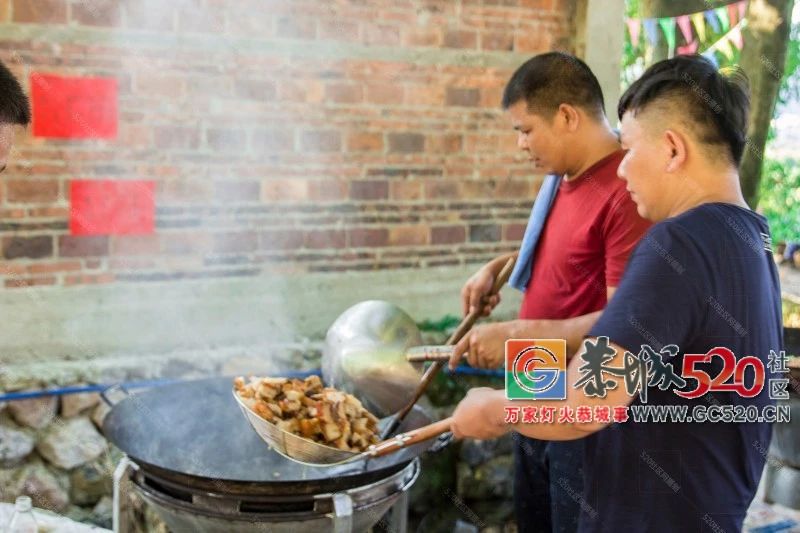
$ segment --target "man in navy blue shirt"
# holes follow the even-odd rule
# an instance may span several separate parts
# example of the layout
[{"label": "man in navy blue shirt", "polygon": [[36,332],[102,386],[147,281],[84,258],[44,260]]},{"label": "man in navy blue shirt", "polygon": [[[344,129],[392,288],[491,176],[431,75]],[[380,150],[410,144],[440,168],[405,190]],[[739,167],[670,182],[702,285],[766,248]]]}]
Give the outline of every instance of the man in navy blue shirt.
[{"label": "man in navy blue shirt", "polygon": [[[690,414],[713,408],[742,408],[764,415],[773,403],[767,385],[755,396],[722,389],[690,398],[692,389],[729,383],[737,376],[725,376],[723,355],[688,362],[717,347],[728,348],[737,359],[752,355],[763,364],[765,382],[773,377],[768,354],[783,347],[779,281],[771,253],[768,227],[764,218],[749,209],[742,196],[737,168],[744,149],[749,101],[746,77],[738,70],[723,76],[702,56],[682,56],[652,65],[624,94],[619,105],[622,144],[628,151],[618,170],[642,216],[656,222],[631,255],[620,285],[586,340],[584,348],[608,342],[606,367],[622,368],[629,360],[624,353],[639,354],[647,344],[686,381],[661,387],[651,381],[645,384],[646,400],[639,394],[629,394],[623,377],[606,371],[602,376],[612,384],[601,398],[578,386],[588,363],[583,356],[571,358],[567,371],[568,393],[564,401],[508,401],[503,390],[473,389],[455,410],[452,429],[457,436],[490,439],[513,429],[533,438],[556,440],[585,439],[584,490],[579,531],[738,531],[754,495],[766,459],[761,451],[769,447],[771,429],[768,421],[655,421],[631,419],[612,424],[600,419],[585,424],[570,418],[543,423],[505,423],[510,407],[593,409],[629,406],[632,414],[650,406],[686,406]],[[746,390],[757,390],[752,368],[741,379]]]}]

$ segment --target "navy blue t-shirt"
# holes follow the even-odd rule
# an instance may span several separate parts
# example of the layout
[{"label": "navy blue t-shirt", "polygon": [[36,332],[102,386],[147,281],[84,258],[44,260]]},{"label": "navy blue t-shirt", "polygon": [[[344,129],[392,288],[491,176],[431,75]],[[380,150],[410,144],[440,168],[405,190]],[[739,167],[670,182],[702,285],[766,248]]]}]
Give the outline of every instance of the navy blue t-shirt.
[{"label": "navy blue t-shirt", "polygon": [[[769,249],[769,229],[763,216],[732,204],[708,203],[656,224],[648,231],[632,253],[618,289],[589,336],[608,336],[611,341],[636,354],[645,343],[659,351],[664,345],[677,344],[680,352],[669,361],[680,376],[684,353],[705,353],[717,346],[728,347],[739,358],[750,354],[764,360],[767,380],[774,376],[767,365],[769,352],[783,347],[779,277]],[[586,502],[578,528],[583,532],[608,531],[664,532],[739,531],[760,479],[771,437],[770,423],[672,423],[636,422],[632,419],[613,425],[586,438],[585,480]],[[648,386],[647,405],[690,405],[730,404],[763,406],[771,404],[766,384],[760,395],[746,400],[733,392],[711,393],[689,401],[673,393]],[[717,377],[723,365],[717,356],[708,363],[696,366]],[[688,378],[685,390],[695,389],[696,381]],[[638,396],[631,405],[640,405]]]}]

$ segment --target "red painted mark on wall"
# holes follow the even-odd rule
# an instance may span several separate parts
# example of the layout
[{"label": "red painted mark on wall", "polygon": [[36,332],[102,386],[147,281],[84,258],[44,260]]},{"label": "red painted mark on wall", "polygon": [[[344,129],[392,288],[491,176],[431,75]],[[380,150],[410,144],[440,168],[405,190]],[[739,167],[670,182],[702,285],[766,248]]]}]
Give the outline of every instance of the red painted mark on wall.
[{"label": "red painted mark on wall", "polygon": [[118,124],[117,79],[109,78],[68,77],[48,74],[32,73],[30,79],[33,115],[32,126],[34,136],[39,137],[75,139],[112,139],[116,137]]},{"label": "red painted mark on wall", "polygon": [[70,184],[71,207],[70,212],[70,233],[74,235],[115,235],[150,234],[154,232],[154,197],[155,183],[150,180],[125,181],[109,180],[73,180]]}]

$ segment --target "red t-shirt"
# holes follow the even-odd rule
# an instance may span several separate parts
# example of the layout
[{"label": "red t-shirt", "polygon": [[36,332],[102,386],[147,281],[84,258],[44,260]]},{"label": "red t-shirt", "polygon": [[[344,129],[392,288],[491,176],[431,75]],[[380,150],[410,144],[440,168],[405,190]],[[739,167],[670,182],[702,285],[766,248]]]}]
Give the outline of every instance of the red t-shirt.
[{"label": "red t-shirt", "polygon": [[625,187],[625,182],[616,176],[617,169],[625,153],[621,150],[607,156],[596,163],[579,176],[569,181],[562,181],[539,240],[533,262],[532,275],[521,306],[519,317],[523,319],[563,319],[578,316],[603,309],[607,303],[606,286],[618,286],[630,252],[651,224],[639,216],[634,203]]}]

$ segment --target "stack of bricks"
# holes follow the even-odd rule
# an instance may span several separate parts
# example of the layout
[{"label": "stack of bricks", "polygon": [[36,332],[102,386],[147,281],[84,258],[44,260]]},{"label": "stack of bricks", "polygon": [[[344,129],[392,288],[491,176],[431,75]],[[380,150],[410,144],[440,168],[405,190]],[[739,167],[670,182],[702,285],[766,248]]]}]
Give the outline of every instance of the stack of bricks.
[{"label": "stack of bricks", "polygon": [[[516,138],[500,106],[502,90],[513,69],[529,56],[554,48],[571,49],[570,4],[567,0],[349,0],[335,3],[321,0],[0,0],[0,57],[29,89],[37,75],[114,79],[117,87],[117,130],[113,138],[65,139],[39,137],[32,128],[20,134],[0,185],[0,275],[6,288],[260,275],[275,272],[309,272],[430,267],[482,261],[517,246],[540,180],[516,147]],[[74,209],[69,193],[75,180],[153,181],[154,229],[142,233],[79,235],[70,230]]]}]

